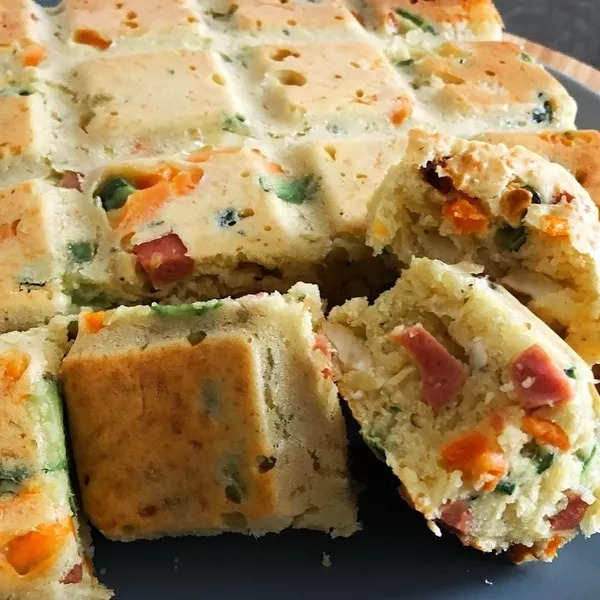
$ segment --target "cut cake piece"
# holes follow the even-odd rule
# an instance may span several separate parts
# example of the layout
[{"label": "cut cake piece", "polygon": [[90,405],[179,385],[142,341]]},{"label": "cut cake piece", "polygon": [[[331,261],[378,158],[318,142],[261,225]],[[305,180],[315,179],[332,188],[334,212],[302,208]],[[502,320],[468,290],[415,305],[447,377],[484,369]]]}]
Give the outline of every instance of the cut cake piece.
[{"label": "cut cake piece", "polygon": [[0,597],[7,600],[63,600],[69,598],[81,600],[105,600],[113,595],[98,583],[93,575],[88,548],[82,539],[69,480],[62,417],[62,404],[56,380],[67,344],[64,328],[34,329],[24,333],[11,332],[0,336],[0,491]]},{"label": "cut cake piece", "polygon": [[386,247],[406,265],[413,255],[440,259],[452,264],[465,260],[484,265],[487,274],[514,290],[543,320],[560,331],[581,331],[600,317],[600,268],[598,249],[600,234],[597,209],[588,194],[564,168],[524,149],[464,140],[416,130],[410,133],[406,158],[392,168],[376,193],[371,207],[368,242],[379,253]]},{"label": "cut cake piece", "polygon": [[81,314],[77,339],[63,363],[62,372],[74,450],[84,506],[93,524],[109,538],[123,540],[192,534],[210,535],[230,531],[259,534],[280,531],[289,526],[329,531],[336,535],[348,535],[356,530],[356,511],[347,471],[345,427],[331,375],[328,348],[323,338],[314,335],[311,319],[322,320],[317,287],[299,283],[284,296],[276,293],[175,306],[152,305]]},{"label": "cut cake piece", "polygon": [[387,463],[402,482],[401,493],[413,507],[425,516],[431,529],[439,535],[438,521],[456,533],[464,543],[488,552],[510,550],[516,562],[535,558],[551,561],[560,547],[575,535],[578,526],[587,537],[600,529],[600,462],[597,451],[600,438],[600,403],[590,369],[570,347],[501,287],[469,272],[481,268],[466,264],[451,266],[427,259],[414,259],[392,290],[384,293],[371,305],[360,297],[332,310],[323,331],[333,345],[339,390],[359,423],[364,439]]}]

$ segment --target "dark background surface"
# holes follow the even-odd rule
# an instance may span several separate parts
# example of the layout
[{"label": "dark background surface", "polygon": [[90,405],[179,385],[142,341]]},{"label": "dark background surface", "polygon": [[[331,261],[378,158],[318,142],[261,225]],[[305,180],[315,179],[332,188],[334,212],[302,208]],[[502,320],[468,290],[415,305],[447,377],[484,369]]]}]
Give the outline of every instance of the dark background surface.
[{"label": "dark background surface", "polygon": [[507,31],[522,36],[577,58],[600,69],[600,0],[494,0],[504,19]]}]

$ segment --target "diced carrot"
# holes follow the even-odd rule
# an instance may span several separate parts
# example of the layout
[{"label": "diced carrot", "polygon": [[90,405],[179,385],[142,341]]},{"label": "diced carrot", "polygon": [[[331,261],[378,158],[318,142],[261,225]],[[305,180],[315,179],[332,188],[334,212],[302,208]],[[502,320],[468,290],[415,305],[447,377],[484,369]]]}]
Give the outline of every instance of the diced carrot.
[{"label": "diced carrot", "polygon": [[21,61],[24,66],[29,66],[34,67],[39,65],[42,60],[46,57],[46,49],[44,45],[38,44],[33,43],[28,45],[22,50],[21,57]]},{"label": "diced carrot", "polygon": [[563,542],[563,538],[557,535],[553,536],[546,546],[544,550],[544,555],[548,558],[552,558],[556,557],[557,553]]},{"label": "diced carrot", "polygon": [[26,575],[37,566],[58,552],[64,544],[72,530],[72,522],[70,518],[68,520],[48,526],[43,526],[10,540],[3,550],[7,562],[21,575]]},{"label": "diced carrot", "polygon": [[565,451],[569,450],[570,446],[569,438],[560,426],[548,420],[527,415],[522,419],[522,430],[533,437],[539,443],[551,445],[561,450]]},{"label": "diced carrot", "polygon": [[389,234],[389,229],[385,223],[378,219],[376,219],[373,223],[372,227],[372,231],[375,236],[379,238],[386,238]]},{"label": "diced carrot", "polygon": [[10,223],[5,223],[0,225],[0,242],[11,237],[16,236],[18,227],[20,222],[20,218]]},{"label": "diced carrot", "polygon": [[321,352],[329,359],[331,358],[331,351],[327,339],[324,335],[320,334],[315,334],[315,337],[313,347],[314,350],[318,350]]},{"label": "diced carrot", "polygon": [[365,22],[364,17],[357,12],[355,11],[350,11],[351,13],[358,22],[363,26],[365,26]]},{"label": "diced carrot", "polygon": [[391,123],[396,127],[400,126],[412,113],[413,108],[412,103],[408,98],[401,97],[397,99],[397,105],[394,111],[391,113],[390,118]]},{"label": "diced carrot", "polygon": [[104,323],[105,311],[99,311],[97,312],[92,312],[84,314],[83,318],[86,325],[86,328],[89,333],[97,333],[104,327]]},{"label": "diced carrot", "polygon": [[541,228],[543,232],[553,237],[563,237],[569,235],[569,231],[568,220],[563,217],[559,217],[552,215],[546,215],[542,217],[541,224]]},{"label": "diced carrot", "polygon": [[187,160],[194,163],[205,162],[211,158],[216,155],[223,154],[231,154],[235,153],[240,150],[236,148],[217,148],[207,147],[200,150],[200,151],[189,156]]},{"label": "diced carrot", "polygon": [[465,235],[482,232],[487,229],[489,222],[480,205],[479,201],[466,195],[462,194],[455,198],[445,203],[442,208],[442,213],[445,219],[449,220],[454,230],[461,235]]},{"label": "diced carrot", "polygon": [[92,46],[103,51],[109,48],[113,41],[105,38],[96,31],[89,29],[79,29],[75,31],[73,38],[76,43],[78,43]]},{"label": "diced carrot", "polygon": [[121,210],[116,226],[123,230],[127,230],[140,223],[148,220],[168,201],[171,196],[171,185],[166,181],[162,181],[150,187],[136,191],[129,196],[125,204]]},{"label": "diced carrot", "polygon": [[448,442],[442,447],[441,456],[444,467],[449,470],[460,470],[468,480],[477,480],[484,476],[486,489],[492,488],[506,470],[506,460],[498,448],[497,444],[493,443],[483,434],[479,432],[472,432]]},{"label": "diced carrot", "polygon": [[0,355],[0,370],[2,373],[2,379],[14,382],[18,381],[22,376],[28,367],[30,362],[30,356],[24,352],[16,349],[10,349]]},{"label": "diced carrot", "polygon": [[265,160],[265,164],[266,170],[268,174],[279,174],[284,173],[284,169],[280,165],[276,163],[271,161]]},{"label": "diced carrot", "polygon": [[193,189],[200,182],[205,172],[201,169],[192,169],[187,171],[182,171],[175,176],[172,183],[174,192],[178,195],[184,195]]}]

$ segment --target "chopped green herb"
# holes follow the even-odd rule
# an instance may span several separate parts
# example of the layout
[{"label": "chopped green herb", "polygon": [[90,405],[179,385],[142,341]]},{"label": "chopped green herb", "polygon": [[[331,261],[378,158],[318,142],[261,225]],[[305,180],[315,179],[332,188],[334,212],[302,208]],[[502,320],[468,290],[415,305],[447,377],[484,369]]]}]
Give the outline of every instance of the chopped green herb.
[{"label": "chopped green herb", "polygon": [[401,8],[396,8],[395,11],[399,16],[407,20],[425,32],[433,35],[437,35],[436,31],[432,25],[422,17],[411,12],[405,10]]},{"label": "chopped green herb", "polygon": [[107,211],[122,208],[130,195],[138,190],[127,178],[120,176],[115,176],[104,182],[96,193],[100,197],[103,207]]},{"label": "chopped green herb", "polygon": [[68,244],[68,248],[71,260],[76,263],[83,263],[90,262],[93,258],[95,254],[96,250],[91,242],[74,242]]},{"label": "chopped green herb", "polygon": [[227,208],[217,213],[217,222],[219,226],[223,228],[227,228],[234,227],[238,222],[239,218],[239,214],[235,209],[231,208]]},{"label": "chopped green herb", "polygon": [[220,393],[217,384],[213,381],[209,379],[204,382],[200,391],[203,406],[206,413],[210,414],[214,414],[219,410],[220,402]]},{"label": "chopped green herb", "polygon": [[168,74],[173,75],[175,74],[175,70],[170,68],[168,68],[167,71]]},{"label": "chopped green herb", "polygon": [[532,194],[532,203],[535,204],[542,204],[542,200],[540,195],[536,189],[530,185],[526,185],[522,186],[522,188],[528,191]]},{"label": "chopped green herb", "polygon": [[46,286],[46,282],[38,282],[26,280],[21,280],[19,283],[19,287],[32,288],[41,288]]},{"label": "chopped green herb", "polygon": [[564,369],[565,374],[570,378],[572,379],[576,379],[576,371],[575,367],[570,367],[566,369]]},{"label": "chopped green herb", "polygon": [[220,55],[224,61],[228,63],[232,63],[233,62],[229,55],[219,52]]},{"label": "chopped green herb", "polygon": [[414,59],[407,59],[409,60],[397,61],[393,65],[398,68],[402,68],[410,66],[415,63]]},{"label": "chopped green herb", "polygon": [[224,120],[222,129],[229,132],[240,135],[248,136],[250,133],[249,127],[245,123],[246,120],[244,116],[238,114],[228,117]]},{"label": "chopped green herb", "polygon": [[[554,119],[554,113],[552,105],[549,100],[544,100],[542,107],[534,109],[531,114],[533,121],[539,124],[544,123],[552,123]],[[542,98],[544,94],[539,94],[540,98]]]},{"label": "chopped green herb", "polygon": [[227,459],[221,471],[222,474],[227,484],[225,488],[225,496],[231,502],[239,504],[246,494],[246,487],[241,477],[238,466],[238,462],[236,458],[230,455]]},{"label": "chopped green herb", "polygon": [[532,63],[534,62],[533,58],[529,55],[523,52],[520,55],[521,60],[522,60],[525,62]]},{"label": "chopped green herb", "polygon": [[512,495],[516,488],[516,483],[510,480],[504,479],[499,482],[495,489],[495,491],[508,495]]},{"label": "chopped green herb", "polygon": [[346,132],[345,128],[343,126],[333,123],[329,124],[327,124],[326,127],[327,131],[336,135],[339,134],[345,134]]},{"label": "chopped green herb", "polygon": [[313,175],[304,176],[292,179],[281,176],[259,176],[259,182],[263,190],[269,192],[273,192],[282,200],[289,203],[299,205],[312,199],[318,188],[318,184]]},{"label": "chopped green herb", "polygon": [[586,453],[581,450],[577,451],[576,454],[577,458],[582,462],[582,474],[585,473],[589,465],[595,456],[597,452],[597,445],[594,445],[590,453],[586,457]]},{"label": "chopped green herb", "polygon": [[206,302],[199,302],[177,305],[162,305],[154,303],[149,308],[158,315],[163,316],[176,317],[193,315],[200,316],[218,308],[222,305],[222,301],[210,301]]},{"label": "chopped green herb", "polygon": [[496,241],[499,246],[511,251],[518,251],[525,243],[527,239],[527,232],[525,227],[513,228],[509,226],[502,227],[504,228],[499,229],[496,235]]},{"label": "chopped green herb", "polygon": [[364,434],[363,437],[364,441],[377,458],[383,462],[386,462],[384,448],[384,443],[380,436],[376,434],[371,433],[369,434]]}]

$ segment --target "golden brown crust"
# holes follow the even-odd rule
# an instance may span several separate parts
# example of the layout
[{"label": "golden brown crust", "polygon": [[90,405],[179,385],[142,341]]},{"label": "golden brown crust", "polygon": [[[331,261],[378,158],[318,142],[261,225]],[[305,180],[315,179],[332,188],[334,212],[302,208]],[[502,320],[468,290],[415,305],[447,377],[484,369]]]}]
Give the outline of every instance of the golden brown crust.
[{"label": "golden brown crust", "polygon": [[[245,339],[230,337],[205,340],[194,347],[184,342],[142,350],[136,348],[112,355],[68,356],[63,363],[65,390],[73,432],[73,441],[84,505],[93,523],[107,536],[117,538],[152,536],[163,533],[180,534],[199,530],[250,527],[272,513],[274,500],[272,473],[260,471],[261,458],[271,456],[264,439],[263,419],[256,401],[259,396],[253,354]],[[118,451],[126,440],[127,454]]]}]

